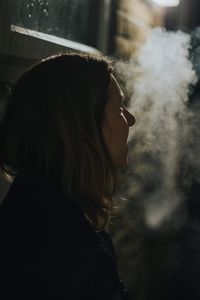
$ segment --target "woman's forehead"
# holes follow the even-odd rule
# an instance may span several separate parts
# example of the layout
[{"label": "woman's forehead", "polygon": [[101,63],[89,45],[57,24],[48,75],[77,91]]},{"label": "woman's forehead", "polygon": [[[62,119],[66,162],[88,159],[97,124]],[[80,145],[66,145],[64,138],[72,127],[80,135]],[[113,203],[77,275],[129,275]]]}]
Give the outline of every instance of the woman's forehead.
[{"label": "woman's forehead", "polygon": [[113,74],[111,74],[110,88],[109,89],[111,94],[115,93],[118,94],[123,98],[124,96],[124,94],[119,84]]}]

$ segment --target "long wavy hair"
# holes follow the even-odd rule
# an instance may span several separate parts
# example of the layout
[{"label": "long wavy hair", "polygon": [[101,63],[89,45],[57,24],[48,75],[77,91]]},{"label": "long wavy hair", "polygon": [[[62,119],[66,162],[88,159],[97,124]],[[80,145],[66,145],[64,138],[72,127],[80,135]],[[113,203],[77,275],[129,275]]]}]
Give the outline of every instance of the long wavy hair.
[{"label": "long wavy hair", "polygon": [[70,198],[78,202],[87,217],[96,229],[103,229],[108,222],[112,209],[116,182],[115,177],[115,170],[102,136],[102,124],[104,117],[104,109],[108,99],[108,91],[112,70],[111,62],[107,58],[100,56],[83,54],[67,53],[48,58],[35,65],[25,72],[18,80],[9,98],[4,117],[0,126],[0,167],[2,172],[14,178],[18,175],[27,176],[41,174],[51,178],[61,186],[66,196],[66,200]]}]

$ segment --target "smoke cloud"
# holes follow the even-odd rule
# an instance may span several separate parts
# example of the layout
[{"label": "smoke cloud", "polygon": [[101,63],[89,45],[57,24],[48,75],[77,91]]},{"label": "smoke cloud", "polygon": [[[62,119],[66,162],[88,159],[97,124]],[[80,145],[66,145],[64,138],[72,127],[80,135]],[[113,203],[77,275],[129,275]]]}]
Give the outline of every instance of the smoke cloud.
[{"label": "smoke cloud", "polygon": [[187,143],[188,131],[188,117],[187,104],[191,87],[197,82],[197,76],[189,59],[191,39],[190,35],[179,31],[175,32],[168,32],[160,28],[154,29],[144,45],[138,55],[127,62],[119,62],[117,65],[120,75],[126,83],[126,89],[131,96],[129,109],[136,116],[136,124],[132,132],[130,139],[130,160],[131,176],[129,176],[128,195],[138,206],[142,207],[144,223],[153,228],[161,225],[167,220],[172,217],[181,206],[182,193],[177,187],[177,176],[179,160],[183,150]]}]

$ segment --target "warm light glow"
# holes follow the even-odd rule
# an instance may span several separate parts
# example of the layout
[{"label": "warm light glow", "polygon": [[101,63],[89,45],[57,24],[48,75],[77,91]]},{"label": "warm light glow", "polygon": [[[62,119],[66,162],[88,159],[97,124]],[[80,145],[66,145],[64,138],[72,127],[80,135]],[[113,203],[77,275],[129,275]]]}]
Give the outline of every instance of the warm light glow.
[{"label": "warm light glow", "polygon": [[154,0],[152,1],[161,6],[168,7],[174,7],[179,5],[180,1],[181,0]]}]

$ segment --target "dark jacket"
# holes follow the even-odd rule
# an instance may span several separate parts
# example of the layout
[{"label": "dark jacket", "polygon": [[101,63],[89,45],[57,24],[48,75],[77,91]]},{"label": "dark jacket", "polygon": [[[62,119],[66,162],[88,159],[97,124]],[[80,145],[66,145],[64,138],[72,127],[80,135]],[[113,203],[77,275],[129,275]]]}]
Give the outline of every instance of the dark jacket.
[{"label": "dark jacket", "polygon": [[128,296],[119,279],[116,264],[116,260],[111,240],[108,234],[104,230],[97,233],[86,219],[83,213],[79,207],[74,201],[66,200],[61,189],[49,180],[41,177],[33,178],[18,177],[12,184],[7,196],[2,204],[0,208],[0,278],[1,282],[0,295],[0,300],[13,300],[18,299],[23,300],[54,299],[107,300],[128,299]]}]

